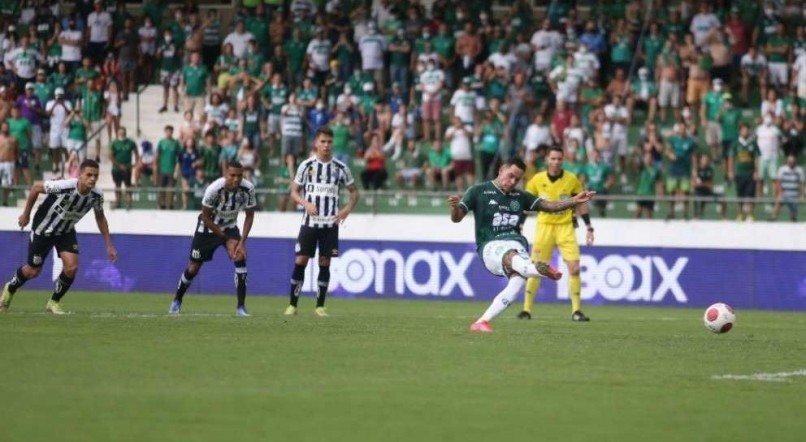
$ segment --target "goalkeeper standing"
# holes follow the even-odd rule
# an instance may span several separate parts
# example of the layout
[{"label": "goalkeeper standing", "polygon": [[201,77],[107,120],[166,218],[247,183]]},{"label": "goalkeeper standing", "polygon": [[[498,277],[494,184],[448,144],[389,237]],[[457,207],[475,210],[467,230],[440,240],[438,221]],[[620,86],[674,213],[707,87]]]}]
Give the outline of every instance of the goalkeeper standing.
[{"label": "goalkeeper standing", "polygon": [[[567,266],[569,275],[569,291],[572,307],[572,321],[585,322],[590,320],[581,310],[580,252],[575,233],[575,225],[574,208],[560,212],[552,213],[541,211],[537,216],[536,230],[531,257],[533,261],[549,262],[555,247],[559,249],[561,255]],[[583,187],[575,174],[562,169],[563,161],[563,151],[560,146],[550,148],[546,158],[547,170],[537,174],[527,182],[525,190],[547,202],[554,202],[566,200],[583,191]],[[531,312],[535,295],[539,288],[540,278],[528,278],[526,285],[523,310],[517,316],[521,319],[531,319]],[[590,222],[587,204],[577,205],[577,212],[585,222],[587,229],[586,241],[589,246],[593,244],[594,230]]]}]

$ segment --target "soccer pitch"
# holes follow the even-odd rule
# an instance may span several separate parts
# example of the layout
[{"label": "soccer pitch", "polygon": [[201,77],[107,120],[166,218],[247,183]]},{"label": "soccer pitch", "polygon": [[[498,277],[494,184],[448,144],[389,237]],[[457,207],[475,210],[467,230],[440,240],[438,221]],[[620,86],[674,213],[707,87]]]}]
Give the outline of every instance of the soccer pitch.
[{"label": "soccer pitch", "polygon": [[[496,321],[493,335],[470,334],[467,326],[487,305],[483,303],[330,300],[330,318],[314,318],[312,298],[302,298],[300,316],[284,318],[285,297],[250,297],[247,303],[254,317],[234,318],[234,296],[186,296],[182,317],[165,315],[171,296],[70,293],[62,304],[75,314],[59,318],[42,313],[48,294],[23,290],[16,296],[10,313],[0,316],[2,343],[0,395],[0,441],[255,441],[447,441],[538,440],[800,441],[806,431],[806,314],[739,310],[736,328],[726,335],[714,335],[703,329],[701,309],[664,309],[625,307],[587,307],[592,323],[571,323],[567,305],[538,305],[533,321],[517,321],[514,307]],[[746,379],[715,379],[724,375],[749,375],[787,373]]]}]

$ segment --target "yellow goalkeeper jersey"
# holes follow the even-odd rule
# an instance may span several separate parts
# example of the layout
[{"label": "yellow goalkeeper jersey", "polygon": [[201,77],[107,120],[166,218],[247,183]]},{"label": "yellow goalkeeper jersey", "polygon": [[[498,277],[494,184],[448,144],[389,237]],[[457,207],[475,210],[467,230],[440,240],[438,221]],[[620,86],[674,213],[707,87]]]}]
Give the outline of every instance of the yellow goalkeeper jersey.
[{"label": "yellow goalkeeper jersey", "polygon": [[[525,188],[526,191],[547,201],[559,201],[568,199],[583,190],[582,186],[576,175],[570,172],[563,170],[559,178],[552,181],[549,177],[547,171],[539,172],[528,181]],[[541,224],[560,224],[571,223],[573,214],[573,209],[569,209],[564,211],[556,213],[539,212],[537,222]]]}]

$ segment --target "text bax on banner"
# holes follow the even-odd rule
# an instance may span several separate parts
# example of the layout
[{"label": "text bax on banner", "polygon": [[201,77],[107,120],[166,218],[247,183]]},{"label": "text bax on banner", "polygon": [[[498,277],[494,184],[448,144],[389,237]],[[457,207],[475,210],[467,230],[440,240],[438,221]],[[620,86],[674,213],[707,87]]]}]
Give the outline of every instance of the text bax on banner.
[{"label": "text bax on banner", "polygon": [[[581,260],[582,296],[587,304],[605,304],[702,307],[718,301],[740,308],[787,310],[806,310],[806,252],[782,251],[641,247],[590,247],[583,249]],[[350,298],[462,300],[491,300],[503,286],[506,280],[487,273],[472,243],[453,243],[367,240],[342,240],[340,254],[332,263],[330,290],[336,298]],[[80,270],[72,289],[108,292],[144,292],[172,294],[190,255],[190,236],[116,235],[114,239],[121,256],[115,264],[108,261],[101,236],[96,234],[79,234]],[[248,242],[249,295],[286,295],[293,263],[295,241],[291,239],[253,238]],[[233,294],[233,266],[222,247],[195,279],[189,293]],[[0,235],[0,279],[8,279],[27,256],[27,233],[2,231]],[[538,302],[569,302],[565,275],[560,282],[544,281],[538,294]],[[60,269],[52,251],[45,263],[41,277],[26,284],[25,289],[50,290]],[[313,259],[306,273],[305,292],[314,292],[317,268]],[[567,271],[554,255],[554,262],[567,276]]]}]

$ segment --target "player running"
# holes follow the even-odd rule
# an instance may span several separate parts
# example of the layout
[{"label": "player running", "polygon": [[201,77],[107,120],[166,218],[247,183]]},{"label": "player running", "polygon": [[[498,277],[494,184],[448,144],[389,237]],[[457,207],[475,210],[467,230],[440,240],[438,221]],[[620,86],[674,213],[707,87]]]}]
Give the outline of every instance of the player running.
[{"label": "player running", "polygon": [[78,259],[79,249],[74,225],[93,208],[99,230],[104,239],[109,259],[113,262],[117,260],[117,251],[112,242],[103,208],[103,193],[95,187],[99,174],[99,164],[91,160],[85,160],[80,165],[78,178],[37,182],[32,186],[23,211],[18,220],[18,224],[22,229],[30,222],[30,214],[39,194],[44,193],[48,196],[35,212],[29,246],[27,263],[18,268],[13,278],[4,286],[0,300],[0,313],[8,310],[13,297],[19,288],[29,280],[37,277],[40,273],[45,260],[51,249],[55,247],[57,252],[63,263],[63,269],[56,281],[55,288],[51,298],[46,305],[46,311],[56,315],[67,314],[60,305],[61,300],[69,289],[78,270]]},{"label": "player running", "polygon": [[596,192],[584,190],[567,200],[554,202],[546,201],[515,187],[523,177],[526,167],[522,160],[513,157],[502,164],[495,179],[472,186],[460,199],[459,195],[450,196],[448,200],[451,210],[451,220],[455,223],[462,221],[468,212],[473,211],[475,222],[475,238],[477,249],[487,269],[494,275],[507,277],[509,281],[505,288],[497,295],[489,307],[479,319],[471,325],[470,330],[474,332],[492,332],[490,321],[504,311],[516,298],[524,286],[527,278],[546,276],[556,281],[563,275],[545,262],[532,263],[527,252],[527,239],[519,232],[524,211],[562,212],[590,200]]},{"label": "player running", "polygon": [[[228,258],[234,262],[237,299],[236,316],[250,316],[245,307],[247,275],[246,256],[246,242],[251,229],[257,204],[254,185],[243,178],[243,167],[239,162],[228,162],[224,175],[211,183],[205,191],[202,202],[202,211],[198,219],[191,247],[190,260],[180,279],[174,299],[169,309],[169,314],[178,315],[181,310],[183,298],[193,279],[198,273],[203,263],[211,261],[217,248],[223,245],[227,248]],[[242,235],[237,224],[237,217],[242,210],[246,213]]]}]

